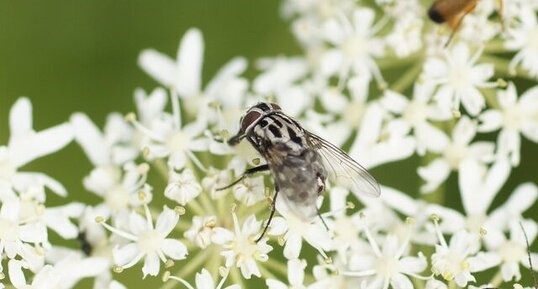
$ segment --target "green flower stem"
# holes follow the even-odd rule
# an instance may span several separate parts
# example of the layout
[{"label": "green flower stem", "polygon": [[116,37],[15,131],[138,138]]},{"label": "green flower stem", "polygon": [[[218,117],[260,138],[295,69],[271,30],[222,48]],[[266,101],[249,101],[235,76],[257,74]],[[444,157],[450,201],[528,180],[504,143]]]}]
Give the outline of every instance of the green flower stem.
[{"label": "green flower stem", "polygon": [[269,268],[273,269],[274,271],[278,272],[283,275],[286,276],[287,276],[288,269],[287,271],[287,266],[285,263],[274,261],[273,259],[269,258],[265,263],[265,265]]},{"label": "green flower stem", "polygon": [[193,199],[186,204],[189,210],[191,210],[194,215],[203,216],[207,215],[206,214],[206,210],[195,200],[197,199]]},{"label": "green flower stem", "polygon": [[497,272],[490,281],[489,284],[491,284],[493,288],[498,288],[499,286],[503,281],[502,277],[502,273],[501,270],[498,270]]},{"label": "green flower stem", "polygon": [[417,61],[413,66],[403,73],[401,77],[394,82],[391,87],[391,90],[401,93],[411,86],[415,81],[422,70],[423,65],[422,61]]},{"label": "green flower stem", "polygon": [[216,215],[216,210],[213,204],[213,202],[210,198],[209,195],[209,193],[204,190],[204,192],[203,190],[199,196],[200,201],[201,200],[202,205],[206,211],[206,214],[211,214]]},{"label": "green flower stem", "polygon": [[420,53],[415,53],[415,54],[399,59],[395,56],[394,56],[390,58],[376,59],[376,63],[381,70],[390,69],[394,69],[394,68],[403,66],[408,65],[411,63],[415,62],[421,55]]},{"label": "green flower stem", "polygon": [[421,280],[417,278],[411,278],[414,285],[414,288],[417,289],[424,289],[425,285],[425,281],[423,280]]},{"label": "green flower stem", "polygon": [[265,279],[270,279],[281,280],[281,278],[276,277],[272,272],[263,266],[259,266],[262,277],[263,275]]},{"label": "green flower stem", "polygon": [[488,108],[490,108],[494,109],[499,108],[499,105],[497,101],[496,94],[497,90],[493,89],[486,89],[482,91],[484,95],[486,103]]},{"label": "green flower stem", "polygon": [[230,269],[230,275],[233,283],[240,285],[240,288],[249,288],[249,287],[245,285],[244,279],[243,279],[239,270],[237,267],[228,268]]},{"label": "green flower stem", "polygon": [[504,42],[498,39],[499,40],[493,40],[488,42],[484,48],[484,52],[487,53],[501,53],[508,52],[504,45]]},{"label": "green flower stem", "polygon": [[157,170],[159,174],[162,178],[163,180],[168,181],[168,167],[163,160],[164,159],[158,159],[154,160],[153,163],[154,166]]}]

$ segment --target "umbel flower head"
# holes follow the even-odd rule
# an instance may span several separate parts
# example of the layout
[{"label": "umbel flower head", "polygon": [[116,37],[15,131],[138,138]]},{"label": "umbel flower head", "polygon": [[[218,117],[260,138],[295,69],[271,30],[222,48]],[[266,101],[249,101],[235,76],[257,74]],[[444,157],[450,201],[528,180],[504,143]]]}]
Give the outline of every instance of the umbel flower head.
[{"label": "umbel flower head", "polygon": [[[181,38],[175,57],[152,48],[141,51],[137,63],[155,82],[148,91],[133,84],[135,112],[110,112],[102,128],[83,112],[75,112],[63,123],[37,132],[33,127],[31,99],[23,97],[10,106],[8,142],[0,146],[0,288],[74,288],[81,278],[91,278],[95,289],[139,288],[150,278],[161,277],[163,289],[309,288],[416,289],[494,288],[531,287],[526,268],[538,269],[538,255],[533,252],[538,225],[533,211],[538,195],[537,181],[521,171],[536,171],[536,143],[538,139],[538,29],[536,0],[505,1],[502,13],[488,0],[477,1],[475,9],[466,14],[447,46],[451,32],[426,19],[428,7],[419,0],[334,1],[320,0],[281,0],[281,12],[301,48],[295,55],[261,56],[250,64],[242,56],[230,60],[208,81],[202,80],[205,46],[202,31],[190,27]],[[277,134],[291,137],[283,145],[305,146],[299,127],[303,127],[340,148],[372,173],[380,183],[381,197],[371,199],[319,175],[313,185],[324,189],[313,197],[318,213],[310,219],[305,218],[276,191],[293,192],[294,183],[282,189],[275,185],[273,159],[252,144],[275,145]],[[59,151],[73,140],[81,149],[80,161],[91,165],[81,182],[92,199],[91,204],[80,203],[66,187],[45,173],[28,171],[26,164]],[[277,103],[292,119],[289,124],[244,122],[259,132],[268,127],[257,142],[244,140],[232,146],[226,141],[237,132],[252,133],[240,124],[246,110],[259,102]],[[345,165],[337,158],[322,159],[327,174],[334,177],[333,169]],[[122,276],[126,271],[137,272],[133,282]],[[311,173],[307,164],[291,169]],[[47,198],[49,191],[56,194],[53,207]],[[256,68],[250,77],[243,75],[249,66]],[[311,146],[318,154],[321,147]],[[263,171],[267,163],[272,170]]]}]

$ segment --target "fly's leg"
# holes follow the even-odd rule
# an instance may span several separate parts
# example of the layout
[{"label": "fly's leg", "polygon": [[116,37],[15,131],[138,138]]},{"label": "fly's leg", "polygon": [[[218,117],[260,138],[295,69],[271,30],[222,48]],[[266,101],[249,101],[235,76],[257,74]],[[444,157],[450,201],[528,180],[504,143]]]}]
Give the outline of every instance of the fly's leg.
[{"label": "fly's leg", "polygon": [[444,48],[448,47],[448,46],[454,37],[456,33],[459,29],[462,23],[465,16],[466,16],[475,9],[476,5],[476,1],[475,3],[466,8],[465,9],[463,13],[463,14],[458,17],[456,22],[449,25],[453,27],[453,30],[449,38],[445,44]]},{"label": "fly's leg", "polygon": [[328,232],[329,231],[330,231],[328,226],[322,216],[319,210],[319,207],[318,209],[316,205],[316,207],[317,213],[322,223]]},{"label": "fly's leg", "polygon": [[264,164],[259,166],[248,169],[245,172],[242,176],[230,184],[226,186],[219,188],[215,189],[218,191],[227,189],[235,185],[241,181],[246,177],[255,173],[269,170],[269,168],[268,164]]},{"label": "fly's leg", "polygon": [[274,214],[276,210],[276,201],[278,194],[279,190],[278,186],[275,185],[275,192],[271,205],[271,210],[270,215],[260,237],[257,238],[255,242],[258,243],[264,236],[274,216]]},{"label": "fly's leg", "polygon": [[[317,175],[318,187],[318,197],[323,192],[325,187],[324,180],[325,179],[322,175],[318,173]],[[329,228],[322,216],[319,210],[316,205],[317,216],[318,215],[327,231],[329,231]]]}]

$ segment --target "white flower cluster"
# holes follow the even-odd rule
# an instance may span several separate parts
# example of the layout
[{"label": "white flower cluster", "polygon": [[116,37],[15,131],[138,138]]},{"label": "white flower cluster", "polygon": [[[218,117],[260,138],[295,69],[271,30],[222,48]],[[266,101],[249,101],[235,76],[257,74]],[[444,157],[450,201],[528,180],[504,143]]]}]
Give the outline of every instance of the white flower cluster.
[{"label": "white flower cluster", "polygon": [[[427,9],[419,0],[378,0],[371,4],[350,0],[284,0],[282,11],[304,52],[299,56],[260,58],[255,64],[260,72],[251,81],[242,76],[248,65],[242,56],[229,61],[204,87],[202,79],[204,44],[200,30],[190,28],[181,39],[176,60],[153,49],[143,50],[137,62],[160,85],[149,93],[139,88],[135,92],[136,113],[110,114],[103,129],[98,128],[86,114],[75,112],[67,122],[36,133],[32,127],[32,107],[28,98],[21,98],[12,106],[9,117],[10,138],[7,145],[0,145],[0,288],[73,288],[81,278],[93,277],[95,289],[126,289],[114,276],[142,262],[143,277],[163,275],[164,288],[221,289],[230,277],[228,289],[260,287],[260,281],[270,289],[297,288],[431,289],[497,287],[519,281],[531,261],[538,267],[538,253],[527,253],[538,232],[536,215],[529,211],[538,197],[536,182],[523,182],[504,200],[495,200],[515,168],[523,162],[536,163],[520,152],[524,141],[534,148],[538,139],[538,6],[534,0],[505,1],[502,19],[498,19],[494,0],[480,0],[474,12],[466,15],[454,39],[445,47],[450,31],[442,31],[425,17]],[[381,198],[358,198],[344,188],[329,185],[319,203],[328,230],[319,219],[306,224],[284,203],[276,201],[277,214],[265,236],[257,242],[266,223],[274,189],[270,175],[247,177],[230,188],[218,191],[242,176],[247,167],[266,162],[247,141],[231,148],[224,140],[239,130],[239,118],[250,105],[267,100],[274,102],[306,128],[344,149],[365,168],[384,167],[416,157],[422,165],[412,172],[402,172],[402,178],[417,175],[424,181],[413,191],[402,192],[381,182]],[[83,204],[66,196],[69,189],[45,174],[20,170],[33,160],[58,151],[72,141],[80,145],[93,168],[82,181],[86,189],[96,195],[95,205]],[[46,203],[49,191],[65,198],[65,206],[52,207]],[[52,242],[51,232],[78,245],[67,247]],[[148,184],[148,175],[152,173],[162,176],[162,184]],[[451,174],[457,177],[457,189],[448,185]],[[455,210],[452,199],[462,200]]]}]

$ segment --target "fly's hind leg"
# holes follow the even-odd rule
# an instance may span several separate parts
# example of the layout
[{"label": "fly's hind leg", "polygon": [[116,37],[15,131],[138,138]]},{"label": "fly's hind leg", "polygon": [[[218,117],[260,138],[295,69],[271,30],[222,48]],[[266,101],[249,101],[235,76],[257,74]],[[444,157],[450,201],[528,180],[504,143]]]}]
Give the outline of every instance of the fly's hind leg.
[{"label": "fly's hind leg", "polygon": [[226,186],[219,188],[215,189],[218,191],[227,189],[235,185],[241,181],[246,177],[255,173],[269,170],[269,168],[268,164],[264,164],[256,167],[251,168],[246,170],[242,176],[230,184]]},{"label": "fly's hind leg", "polygon": [[275,185],[275,193],[271,203],[271,210],[269,218],[263,230],[261,235],[254,241],[257,243],[262,239],[267,231],[270,224],[274,216],[274,214],[276,210],[276,200],[278,195],[279,189],[277,185]]},{"label": "fly's hind leg", "polygon": [[[318,189],[318,197],[324,191],[325,187],[325,179],[322,175],[318,173],[317,175]],[[318,215],[327,231],[329,231],[329,228],[322,216],[320,212],[318,207],[316,206],[317,215]]]}]

